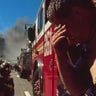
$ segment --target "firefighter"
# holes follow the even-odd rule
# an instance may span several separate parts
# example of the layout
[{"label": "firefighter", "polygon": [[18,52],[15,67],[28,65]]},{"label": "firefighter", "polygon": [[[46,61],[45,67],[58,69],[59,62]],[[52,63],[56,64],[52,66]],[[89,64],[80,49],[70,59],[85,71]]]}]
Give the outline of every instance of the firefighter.
[{"label": "firefighter", "polygon": [[[0,96],[10,96],[14,96],[14,85],[13,78],[10,77],[10,75],[12,67],[9,63],[5,63],[5,64],[1,69],[0,73],[2,77],[0,79]],[[3,94],[4,95],[2,95],[2,94]]]},{"label": "firefighter", "polygon": [[55,27],[54,32],[52,39],[52,44],[55,54],[56,52],[56,57],[58,69],[61,79],[61,80],[68,90],[70,92],[71,96],[96,96],[96,89],[94,84],[93,83],[92,77],[90,71],[90,69],[93,64],[96,57],[96,43],[95,45],[96,39],[96,8],[92,0],[50,0],[49,6],[47,12],[47,16],[49,20],[49,21],[53,23]]}]

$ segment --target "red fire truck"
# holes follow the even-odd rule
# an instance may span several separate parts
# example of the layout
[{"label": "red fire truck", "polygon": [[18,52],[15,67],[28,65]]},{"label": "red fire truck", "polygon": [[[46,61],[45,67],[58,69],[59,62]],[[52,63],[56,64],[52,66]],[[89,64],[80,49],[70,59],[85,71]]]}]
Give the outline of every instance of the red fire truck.
[{"label": "red fire truck", "polygon": [[31,42],[32,48],[31,54],[32,52],[32,78],[33,92],[34,96],[69,96],[67,95],[58,95],[59,90],[58,87],[58,75],[59,77],[58,73],[55,57],[54,51],[53,50],[51,44],[52,35],[54,30],[54,26],[47,20],[46,13],[48,5],[48,4],[50,0],[43,0],[39,10],[38,13],[37,18],[36,18],[34,23],[29,27],[30,24],[26,25],[26,29],[28,33],[28,38]]}]

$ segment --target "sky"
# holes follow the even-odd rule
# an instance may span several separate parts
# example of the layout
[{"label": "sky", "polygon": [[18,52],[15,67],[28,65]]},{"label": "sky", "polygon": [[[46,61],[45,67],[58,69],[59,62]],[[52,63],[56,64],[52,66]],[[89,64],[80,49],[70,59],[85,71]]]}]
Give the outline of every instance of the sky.
[{"label": "sky", "polygon": [[18,19],[21,19],[27,17],[30,21],[31,24],[34,20],[38,11],[38,9],[40,5],[42,0],[0,0],[1,1],[0,4],[0,32],[3,33],[8,29],[14,25]]}]

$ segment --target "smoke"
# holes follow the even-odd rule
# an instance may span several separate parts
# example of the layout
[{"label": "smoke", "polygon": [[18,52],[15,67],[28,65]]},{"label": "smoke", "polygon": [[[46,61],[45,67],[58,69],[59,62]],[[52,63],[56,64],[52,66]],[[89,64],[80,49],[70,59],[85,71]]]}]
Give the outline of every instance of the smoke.
[{"label": "smoke", "polygon": [[[5,59],[10,62],[16,62],[17,58],[17,56],[19,56],[21,52],[21,48],[26,48],[26,46],[27,38],[26,33],[24,28],[25,24],[28,24],[28,19],[22,18],[24,19],[21,19],[17,20],[16,24],[11,28],[7,30],[6,34],[4,38],[3,44],[3,48],[0,48],[3,50],[3,54],[2,52],[4,59]],[[1,43],[0,45],[1,47]]]},{"label": "smoke", "polygon": [[4,53],[5,45],[5,40],[3,35],[1,33],[0,35],[0,59],[1,59]]}]

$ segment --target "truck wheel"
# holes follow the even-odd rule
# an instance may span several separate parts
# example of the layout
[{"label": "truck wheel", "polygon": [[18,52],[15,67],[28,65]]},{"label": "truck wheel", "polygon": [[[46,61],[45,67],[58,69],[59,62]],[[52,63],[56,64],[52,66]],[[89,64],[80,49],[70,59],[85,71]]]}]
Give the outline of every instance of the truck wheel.
[{"label": "truck wheel", "polygon": [[42,96],[42,91],[43,89],[42,86],[43,88],[42,83],[42,74],[40,73],[42,73],[40,69],[36,69],[33,75],[33,95],[36,96]]}]

